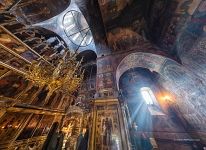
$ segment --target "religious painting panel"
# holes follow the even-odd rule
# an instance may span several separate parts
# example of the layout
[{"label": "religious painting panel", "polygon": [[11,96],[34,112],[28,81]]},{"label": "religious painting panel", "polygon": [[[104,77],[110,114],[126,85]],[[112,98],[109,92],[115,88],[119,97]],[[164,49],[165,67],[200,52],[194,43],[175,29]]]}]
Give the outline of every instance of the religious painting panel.
[{"label": "religious painting panel", "polygon": [[31,138],[34,133],[35,129],[36,129],[38,124],[41,120],[42,119],[42,115],[36,114],[34,115],[33,115],[29,122],[27,124],[24,128],[22,132],[20,134],[16,140],[21,140]]},{"label": "religious painting panel", "polygon": [[55,53],[52,49],[48,48],[45,48],[41,49],[33,49],[42,56],[48,57]]},{"label": "religious painting panel", "polygon": [[38,56],[31,51],[25,51],[25,52],[20,55],[25,58],[30,61],[30,62],[35,61],[40,57]]},{"label": "religious painting panel", "polygon": [[33,99],[35,94],[36,94],[39,89],[39,87],[37,86],[31,86],[25,93],[21,94],[19,98],[18,99],[23,103],[31,103]]},{"label": "religious painting panel", "polygon": [[9,10],[14,4],[18,2],[18,0],[1,0],[0,3],[0,12],[3,12]]},{"label": "religious painting panel", "polygon": [[56,100],[53,105],[53,108],[57,109],[63,97],[63,95],[60,91],[59,94]]},{"label": "religious painting panel", "polygon": [[1,47],[0,48],[0,61],[5,62],[13,58],[14,56],[14,55],[8,52]]},{"label": "religious painting panel", "polygon": [[38,106],[44,105],[43,104],[44,102],[47,97],[48,92],[49,92],[46,86],[44,87],[43,88],[38,94],[35,98],[33,102],[31,103]]},{"label": "religious painting panel", "polygon": [[101,74],[97,75],[97,85],[96,85],[98,90],[102,90],[106,88],[113,88],[114,84],[113,85],[114,82],[113,73],[103,73],[105,74]]},{"label": "religious painting panel", "polygon": [[29,116],[29,114],[20,113],[12,112],[9,112],[5,113],[2,117],[0,121],[0,143],[4,143],[9,142],[9,141],[14,139],[18,132],[21,126],[26,120]]},{"label": "religious painting panel", "polygon": [[76,142],[78,143],[78,139],[83,137],[82,133],[80,133],[82,116],[80,113],[72,113],[70,114],[65,117],[62,130],[65,134],[65,139],[67,142],[68,148],[69,146],[72,150],[75,146]]},{"label": "religious painting panel", "polygon": [[28,71],[29,67],[28,69],[28,63],[27,63],[23,60],[19,58],[15,57],[13,58],[7,62],[8,65],[13,67],[17,69],[17,70],[24,71],[22,72]]},{"label": "religious painting panel", "polygon": [[44,106],[47,107],[51,107],[51,106],[53,102],[53,100],[54,102],[57,96],[57,93],[55,92],[53,92]]},{"label": "religious painting panel", "polygon": [[1,79],[0,82],[0,96],[8,97],[13,98],[17,97],[19,93],[20,94],[28,85],[28,81],[26,80],[21,76],[14,73],[11,73]]},{"label": "religious painting panel", "polygon": [[2,76],[3,75],[9,71],[9,69],[4,67],[5,66],[0,65],[0,79]]},{"label": "religious painting panel", "polygon": [[0,28],[0,42],[2,45],[15,52],[18,54],[20,54],[26,51],[28,51],[28,48],[23,45],[23,44],[18,41],[5,31],[6,30],[1,27]]},{"label": "religious painting panel", "polygon": [[72,99],[71,97],[64,97],[63,100],[62,105],[61,103],[60,109],[65,110],[66,110],[67,107],[70,106]]},{"label": "religious painting panel", "polygon": [[113,149],[117,149],[121,150],[122,148],[122,142],[120,129],[120,125],[118,115],[117,106],[109,105],[111,106],[97,106],[97,114],[95,136],[95,149],[104,150]]},{"label": "religious painting panel", "polygon": [[57,0],[59,1],[53,0],[42,0],[40,3],[39,0],[33,0],[31,1],[23,0],[19,3],[21,4],[15,9],[15,13],[17,17],[17,18],[21,18],[21,22],[22,22],[25,24],[33,24],[47,20],[59,14],[69,6],[70,2],[70,0]]},{"label": "religious painting panel", "polygon": [[54,119],[55,116],[49,115],[44,115],[35,131],[33,137],[42,136],[44,136],[48,134],[53,123]]}]

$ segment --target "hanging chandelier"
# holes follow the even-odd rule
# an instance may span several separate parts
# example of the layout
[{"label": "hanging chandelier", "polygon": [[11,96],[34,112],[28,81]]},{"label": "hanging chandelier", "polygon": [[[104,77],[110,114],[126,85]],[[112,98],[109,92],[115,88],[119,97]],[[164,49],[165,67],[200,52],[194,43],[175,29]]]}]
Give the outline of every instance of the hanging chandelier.
[{"label": "hanging chandelier", "polygon": [[49,91],[49,95],[51,95],[54,91],[59,90],[60,90],[65,94],[71,94],[76,91],[79,87],[83,79],[84,75],[84,71],[81,66],[81,65],[83,58],[79,61],[76,60],[77,53],[72,53],[67,51],[63,56],[63,57],[52,58],[49,62],[51,62],[51,65],[47,62],[43,61],[35,62],[31,64],[27,73],[26,76],[27,79],[40,86],[47,86]]}]

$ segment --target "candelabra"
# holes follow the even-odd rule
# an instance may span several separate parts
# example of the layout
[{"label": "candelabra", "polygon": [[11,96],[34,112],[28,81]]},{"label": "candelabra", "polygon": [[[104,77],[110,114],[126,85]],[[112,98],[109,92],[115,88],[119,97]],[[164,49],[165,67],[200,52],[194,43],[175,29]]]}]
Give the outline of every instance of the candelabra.
[{"label": "candelabra", "polygon": [[34,62],[30,65],[29,70],[26,75],[26,78],[36,84],[40,86],[47,86],[49,91],[49,95],[55,91],[56,90],[60,90],[65,94],[71,94],[77,90],[81,83],[83,79],[84,73],[84,71],[81,66],[82,59],[79,61],[76,60],[76,53],[73,54],[73,53],[66,51],[62,58],[58,56],[58,57],[54,59],[54,58],[50,60],[51,64],[48,63],[44,61]]}]

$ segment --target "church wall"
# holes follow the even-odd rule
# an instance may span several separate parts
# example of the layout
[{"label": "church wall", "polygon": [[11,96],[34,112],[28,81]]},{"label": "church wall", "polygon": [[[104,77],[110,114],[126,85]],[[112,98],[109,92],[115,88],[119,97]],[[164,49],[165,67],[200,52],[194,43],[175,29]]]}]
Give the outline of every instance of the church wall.
[{"label": "church wall", "polygon": [[[189,124],[187,128],[188,130],[195,131],[205,131],[204,124],[205,124],[204,103],[205,92],[204,91],[204,84],[202,85],[199,84],[199,78],[189,70],[183,66],[174,61],[173,60],[156,55],[157,56],[152,56],[152,54],[148,54],[146,53],[142,55],[142,53],[136,53],[129,55],[128,58],[123,60],[123,63],[121,63],[118,69],[117,75],[117,83],[119,78],[118,77],[122,75],[121,74],[120,72],[124,72],[125,71],[129,68],[138,67],[148,68],[152,71],[158,72],[161,76],[159,82],[167,91],[171,93],[172,96],[174,96],[174,103],[177,104],[179,110],[179,114],[183,116],[183,118],[187,120]],[[160,60],[162,59],[163,61]]]},{"label": "church wall", "polygon": [[[160,79],[160,84],[174,95],[177,103],[180,108],[180,114],[190,123],[192,127],[188,127],[189,130],[198,131],[202,134],[205,130],[204,126],[205,122],[205,115],[206,113],[204,108],[205,104],[204,100],[206,96],[205,93],[205,50],[204,46],[205,36],[204,29],[205,31],[205,1],[197,0],[198,1],[179,0],[176,10],[172,18],[169,27],[165,29],[161,36],[158,45],[162,46],[159,48],[146,42],[144,38],[139,37],[139,35],[134,32],[129,27],[125,28],[116,28],[107,32],[108,44],[109,48],[105,48],[104,56],[99,55],[98,62],[100,64],[98,67],[100,77],[102,72],[106,77],[106,72],[112,72],[110,79],[113,84],[115,79],[116,69],[118,65],[124,57],[133,52],[147,52],[171,58],[177,62],[169,60],[164,63],[158,71],[164,77]],[[117,86],[111,86],[109,90],[106,85],[101,85],[104,80],[100,78],[97,78],[97,88],[100,87],[109,91],[117,91]],[[178,57],[173,57],[164,54],[164,51],[169,51]],[[144,57],[139,63],[146,61],[153,63],[150,57],[146,58]],[[109,66],[104,68],[103,69],[101,63]],[[146,68],[151,67],[146,65]],[[158,59],[155,63],[158,63]],[[131,64],[135,62],[131,62]]]}]

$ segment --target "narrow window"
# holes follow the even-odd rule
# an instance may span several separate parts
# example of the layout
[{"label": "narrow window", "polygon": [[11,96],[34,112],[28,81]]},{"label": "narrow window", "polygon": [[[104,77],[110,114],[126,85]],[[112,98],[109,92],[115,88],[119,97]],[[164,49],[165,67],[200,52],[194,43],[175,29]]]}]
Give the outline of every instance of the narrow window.
[{"label": "narrow window", "polygon": [[144,87],[140,89],[141,91],[142,96],[144,99],[147,105],[153,105],[156,99],[151,89],[147,87]]}]

